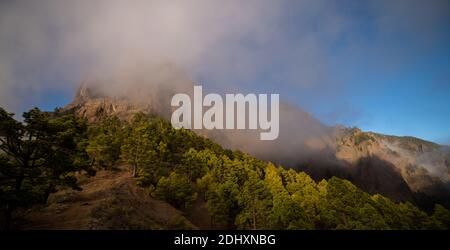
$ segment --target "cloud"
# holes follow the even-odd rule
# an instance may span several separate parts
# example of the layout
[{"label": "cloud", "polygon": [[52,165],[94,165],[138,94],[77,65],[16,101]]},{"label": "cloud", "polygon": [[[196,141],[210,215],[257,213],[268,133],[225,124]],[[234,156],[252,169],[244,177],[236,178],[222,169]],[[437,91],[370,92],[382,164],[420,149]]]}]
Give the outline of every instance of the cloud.
[{"label": "cloud", "polygon": [[[303,105],[308,109],[320,103],[331,103],[329,113],[346,112],[341,109],[334,110],[352,87],[350,81],[354,73],[353,65],[363,65],[382,74],[410,59],[410,50],[401,50],[405,46],[397,43],[393,36],[402,36],[413,39],[435,38],[437,31],[433,28],[447,18],[448,1],[435,1],[425,4],[420,1],[399,1],[339,2],[319,0],[289,1],[252,0],[246,1],[183,1],[105,0],[89,1],[43,0],[39,1],[1,1],[0,9],[0,105],[15,111],[23,110],[45,98],[48,91],[52,90],[66,94],[73,93],[80,82],[88,78],[109,78],[131,68],[140,68],[149,71],[148,64],[163,62],[175,63],[190,79],[224,92],[229,92],[237,90],[274,92],[291,102]],[[157,72],[148,72],[149,83]]]}]

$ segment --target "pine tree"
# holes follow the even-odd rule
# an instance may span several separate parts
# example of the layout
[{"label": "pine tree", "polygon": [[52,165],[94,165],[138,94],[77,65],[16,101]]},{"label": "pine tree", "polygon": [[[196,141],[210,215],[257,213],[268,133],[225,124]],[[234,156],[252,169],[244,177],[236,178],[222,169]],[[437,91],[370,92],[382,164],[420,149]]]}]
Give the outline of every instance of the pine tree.
[{"label": "pine tree", "polygon": [[260,175],[255,171],[251,171],[248,177],[248,179],[243,186],[239,195],[237,199],[238,203],[241,208],[240,212],[236,218],[236,226],[241,229],[260,229],[269,228],[269,223],[267,219],[270,213],[272,202],[272,198],[270,193]]},{"label": "pine tree", "polygon": [[167,177],[161,177],[158,182],[154,194],[155,196],[171,204],[176,208],[185,210],[191,207],[197,198],[197,194],[192,187],[190,180],[186,176],[182,175],[173,172]]},{"label": "pine tree", "polygon": [[16,121],[11,114],[0,108],[0,150],[1,154],[0,161],[0,190],[1,208],[5,215],[5,227],[9,229],[14,210],[30,206],[37,203],[46,203],[50,193],[56,192],[60,186],[67,186],[75,189],[79,189],[74,173],[83,170],[92,173],[85,150],[87,129],[85,121],[71,115],[53,118],[47,113],[35,108],[23,114],[24,119],[23,123]]},{"label": "pine tree", "polygon": [[144,115],[137,115],[125,133],[125,138],[123,143],[121,147],[121,158],[126,162],[132,166],[132,176],[137,177],[139,169],[145,166],[150,169],[151,164],[155,162],[158,156],[158,152],[155,149],[159,146],[154,137],[152,137],[150,124]]},{"label": "pine tree", "polygon": [[436,204],[434,209],[434,213],[432,217],[436,222],[436,223],[440,229],[450,230],[450,211],[446,209],[441,205],[440,204]]},{"label": "pine tree", "polygon": [[308,229],[313,228],[313,224],[309,219],[305,212],[301,207],[299,203],[293,200],[291,196],[284,186],[283,181],[279,173],[279,169],[276,168],[273,164],[269,163],[266,169],[265,181],[270,191],[273,198],[272,201],[273,201],[271,213],[269,217],[271,228],[278,229]]},{"label": "pine tree", "polygon": [[105,119],[101,122],[97,124],[91,125],[88,132],[89,136],[88,145],[86,151],[89,153],[92,163],[101,168],[109,168],[113,167],[115,163],[119,160],[121,151],[121,147],[123,143],[124,137],[123,132],[124,134],[122,122],[116,117],[114,116]]}]

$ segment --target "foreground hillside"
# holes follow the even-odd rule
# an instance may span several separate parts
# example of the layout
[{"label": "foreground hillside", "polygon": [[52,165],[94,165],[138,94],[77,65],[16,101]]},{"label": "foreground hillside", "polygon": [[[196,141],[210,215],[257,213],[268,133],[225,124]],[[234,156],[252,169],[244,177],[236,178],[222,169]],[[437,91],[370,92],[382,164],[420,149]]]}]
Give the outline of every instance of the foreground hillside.
[{"label": "foreground hillside", "polygon": [[22,216],[17,222],[18,228],[23,230],[36,229],[193,229],[197,228],[185,218],[181,212],[165,202],[152,198],[145,189],[134,184],[133,178],[129,169],[124,167],[113,170],[101,170],[93,177],[81,177],[79,183],[82,190],[78,191],[70,189],[64,189],[50,196],[47,204],[36,206],[23,212]]}]

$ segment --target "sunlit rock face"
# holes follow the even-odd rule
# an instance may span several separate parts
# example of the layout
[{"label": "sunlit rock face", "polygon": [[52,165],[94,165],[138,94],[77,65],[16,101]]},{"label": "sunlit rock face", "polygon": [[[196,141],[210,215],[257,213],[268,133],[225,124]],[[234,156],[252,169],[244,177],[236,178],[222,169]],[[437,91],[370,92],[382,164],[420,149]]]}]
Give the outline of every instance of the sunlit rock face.
[{"label": "sunlit rock face", "polygon": [[[447,146],[443,146],[416,138],[410,137],[405,137],[389,136],[375,133],[363,132],[358,129],[350,129],[340,128],[336,135],[335,147],[337,159],[350,163],[352,175],[356,176],[355,183],[363,187],[366,186],[366,190],[370,192],[385,190],[383,193],[388,194],[392,191],[400,190],[401,195],[392,192],[389,196],[398,200],[412,200],[407,197],[423,196],[423,194],[437,197],[444,202],[448,203],[449,199],[450,167],[449,163],[450,155],[450,150]],[[371,186],[367,184],[373,182]],[[404,183],[409,190],[406,189]]]},{"label": "sunlit rock face", "polygon": [[155,108],[151,101],[139,103],[127,98],[121,97],[110,97],[96,91],[95,87],[89,86],[86,84],[81,86],[73,102],[62,110],[68,112],[72,111],[77,115],[86,119],[90,122],[96,122],[108,116],[116,116],[123,120],[130,120],[135,113],[142,112],[147,113],[156,112]]}]

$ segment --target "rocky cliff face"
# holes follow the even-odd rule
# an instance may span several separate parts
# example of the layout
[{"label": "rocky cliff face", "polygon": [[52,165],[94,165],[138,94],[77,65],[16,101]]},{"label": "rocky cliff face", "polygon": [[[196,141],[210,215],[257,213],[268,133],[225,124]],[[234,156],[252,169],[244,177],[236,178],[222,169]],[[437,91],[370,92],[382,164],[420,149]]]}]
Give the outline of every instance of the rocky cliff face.
[{"label": "rocky cliff face", "polygon": [[124,120],[130,120],[135,113],[141,112],[148,113],[157,112],[157,108],[149,98],[147,102],[140,102],[134,101],[130,98],[114,96],[113,97],[107,96],[100,92],[91,85],[85,82],[79,89],[72,103],[63,108],[60,112],[72,112],[81,117],[85,118],[90,122],[95,122],[99,121],[105,117],[112,116],[116,116]]},{"label": "rocky cliff face", "polygon": [[[280,111],[280,138],[275,141],[260,141],[257,136],[260,132],[254,131],[241,131],[219,130],[214,131],[200,130],[196,132],[208,137],[228,148],[238,149],[252,154],[262,159],[301,169],[317,179],[327,178],[333,176],[337,176],[349,179],[364,190],[371,193],[380,193],[398,201],[416,201],[426,207],[437,201],[450,207],[450,151],[449,147],[438,145],[434,143],[411,137],[400,137],[383,135],[369,132],[364,132],[356,128],[327,127],[302,110],[288,105],[282,104]],[[90,122],[96,122],[107,116],[116,116],[124,120],[130,120],[137,112],[155,113],[169,119],[171,114],[170,101],[173,91],[159,88],[148,92],[139,91],[140,96],[146,98],[135,98],[127,91],[114,95],[104,94],[101,88],[97,88],[91,84],[84,84],[80,88],[73,102],[61,110],[61,112],[72,112],[86,119]]]},{"label": "rocky cliff face", "polygon": [[335,147],[335,154],[337,159],[348,164],[348,168],[350,175],[354,178],[354,182],[369,192],[381,192],[397,200],[407,200],[422,199],[423,195],[440,202],[448,204],[450,200],[450,148],[412,137],[404,137],[390,136],[368,132],[363,132],[357,128],[351,129],[340,128],[336,134]]},{"label": "rocky cliff face", "polygon": [[443,180],[450,180],[448,159],[449,155],[449,148],[427,141],[412,137],[405,137],[391,136],[368,132],[364,132],[356,128],[351,129],[345,128],[338,128],[336,135],[336,144],[337,158],[345,160],[349,162],[356,162],[359,158],[376,155],[386,160],[395,161],[394,163],[402,165],[409,164],[416,164],[426,169],[430,174]]}]

